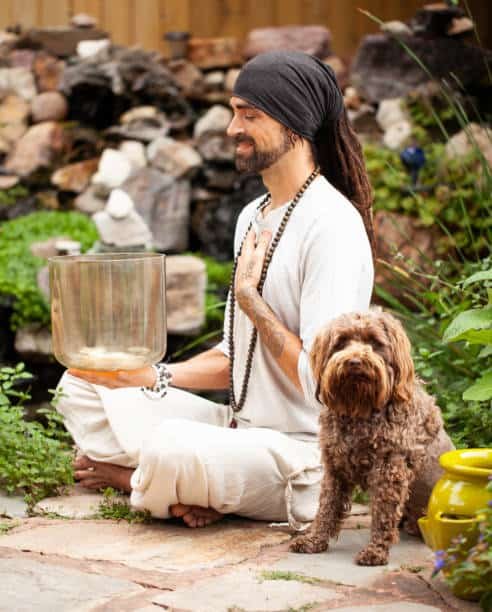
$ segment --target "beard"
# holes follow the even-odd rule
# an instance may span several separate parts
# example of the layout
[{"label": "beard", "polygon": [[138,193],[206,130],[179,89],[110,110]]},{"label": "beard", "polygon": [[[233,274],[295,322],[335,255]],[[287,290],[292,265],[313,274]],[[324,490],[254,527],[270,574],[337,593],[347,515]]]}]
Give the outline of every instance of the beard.
[{"label": "beard", "polygon": [[242,142],[249,143],[252,149],[245,154],[240,154],[236,152],[235,162],[237,170],[241,173],[258,173],[270,167],[275,163],[286,153],[293,147],[293,143],[288,134],[286,129],[282,128],[280,145],[273,149],[261,151],[257,149],[256,144],[253,139],[246,136],[237,136],[235,140],[236,145]]}]

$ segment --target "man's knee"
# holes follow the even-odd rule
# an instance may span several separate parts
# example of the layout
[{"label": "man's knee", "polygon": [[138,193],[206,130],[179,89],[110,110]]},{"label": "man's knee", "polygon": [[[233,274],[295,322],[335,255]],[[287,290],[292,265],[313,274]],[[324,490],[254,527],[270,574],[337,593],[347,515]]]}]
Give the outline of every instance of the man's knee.
[{"label": "man's knee", "polygon": [[193,439],[188,434],[190,426],[190,421],[183,419],[165,419],[155,430],[142,444],[140,459],[141,464],[146,463],[154,464],[164,462],[171,466],[184,465],[197,461],[200,454]]}]

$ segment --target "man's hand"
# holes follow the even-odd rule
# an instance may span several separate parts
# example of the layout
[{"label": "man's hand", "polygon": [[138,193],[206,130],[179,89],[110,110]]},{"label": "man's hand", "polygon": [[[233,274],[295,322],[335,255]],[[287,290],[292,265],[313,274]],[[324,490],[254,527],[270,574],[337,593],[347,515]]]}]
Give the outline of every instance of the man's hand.
[{"label": "man's hand", "polygon": [[238,260],[235,281],[235,294],[239,305],[242,309],[252,292],[256,292],[260,281],[263,264],[271,238],[271,232],[267,231],[262,231],[255,247],[255,232],[251,229],[248,233],[243,244],[242,252]]},{"label": "man's hand", "polygon": [[137,387],[145,386],[150,387],[154,387],[156,380],[156,374],[154,370],[150,365],[146,367],[130,371],[121,370],[100,372],[102,371],[83,370],[71,368],[67,371],[71,375],[82,379],[90,383],[103,386],[114,389],[116,388]]}]

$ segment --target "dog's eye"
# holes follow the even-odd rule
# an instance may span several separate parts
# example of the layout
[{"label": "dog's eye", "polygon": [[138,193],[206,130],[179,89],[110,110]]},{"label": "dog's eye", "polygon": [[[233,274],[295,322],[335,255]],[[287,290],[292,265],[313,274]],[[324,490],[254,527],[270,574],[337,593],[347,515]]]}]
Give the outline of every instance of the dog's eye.
[{"label": "dog's eye", "polygon": [[346,343],[346,340],[344,339],[338,339],[333,346],[333,350],[336,351],[342,350],[344,347]]}]

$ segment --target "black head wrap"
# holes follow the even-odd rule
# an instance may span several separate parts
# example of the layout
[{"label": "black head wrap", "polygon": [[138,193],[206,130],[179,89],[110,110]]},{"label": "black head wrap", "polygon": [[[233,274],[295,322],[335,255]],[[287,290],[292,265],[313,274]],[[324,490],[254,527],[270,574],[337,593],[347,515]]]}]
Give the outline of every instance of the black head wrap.
[{"label": "black head wrap", "polygon": [[315,141],[317,132],[325,125],[338,119],[344,107],[343,97],[336,80],[333,70],[319,59],[305,53],[294,51],[276,51],[259,54],[244,65],[235,83],[233,94],[260,109],[296,133],[313,142]]}]

